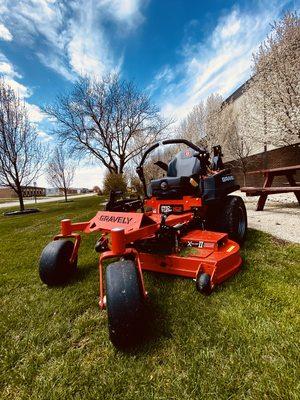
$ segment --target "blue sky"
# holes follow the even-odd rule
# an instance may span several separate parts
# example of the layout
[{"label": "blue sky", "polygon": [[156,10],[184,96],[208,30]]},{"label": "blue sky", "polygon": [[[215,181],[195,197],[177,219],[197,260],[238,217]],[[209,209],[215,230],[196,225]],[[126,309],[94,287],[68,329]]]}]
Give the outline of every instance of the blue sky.
[{"label": "blue sky", "polygon": [[[287,1],[283,0],[237,1],[213,0],[209,1],[183,0],[18,0],[0,0],[0,73],[25,99],[28,104],[31,119],[36,124],[41,139],[50,145],[54,142],[50,135],[50,123],[41,112],[40,107],[54,100],[57,94],[70,90],[75,79],[84,74],[100,76],[108,72],[117,71],[124,77],[135,80],[140,87],[147,89],[164,114],[180,119],[186,115],[194,105],[212,93],[219,92],[225,97],[231,93],[250,76],[251,55],[270,30],[270,23],[279,18],[286,9],[299,10],[300,0]],[[100,166],[80,165],[77,170],[74,186],[84,186],[96,184],[104,172]],[[45,184],[43,176],[38,183]]]}]

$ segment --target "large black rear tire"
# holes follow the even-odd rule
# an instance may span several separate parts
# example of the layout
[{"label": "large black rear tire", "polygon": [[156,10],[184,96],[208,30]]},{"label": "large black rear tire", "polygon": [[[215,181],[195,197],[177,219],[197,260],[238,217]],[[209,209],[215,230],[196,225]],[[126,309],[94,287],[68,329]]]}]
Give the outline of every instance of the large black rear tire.
[{"label": "large black rear tire", "polygon": [[46,246],[42,252],[40,259],[39,266],[39,274],[42,281],[49,286],[61,285],[67,283],[74,274],[76,270],[77,266],[77,258],[74,263],[70,263],[70,259],[72,254],[74,245],[72,241],[63,239],[59,239],[51,242]]},{"label": "large black rear tire", "polygon": [[210,228],[216,231],[228,233],[228,237],[241,245],[245,240],[247,232],[247,214],[244,202],[242,198],[238,196],[230,195],[225,197],[224,202],[211,210],[211,222]]},{"label": "large black rear tire", "polygon": [[130,260],[122,260],[108,265],[106,269],[106,301],[108,318],[109,334],[111,342],[118,348],[125,348],[135,343],[138,339],[143,308],[143,299],[142,295],[139,275],[136,267],[134,261]]}]

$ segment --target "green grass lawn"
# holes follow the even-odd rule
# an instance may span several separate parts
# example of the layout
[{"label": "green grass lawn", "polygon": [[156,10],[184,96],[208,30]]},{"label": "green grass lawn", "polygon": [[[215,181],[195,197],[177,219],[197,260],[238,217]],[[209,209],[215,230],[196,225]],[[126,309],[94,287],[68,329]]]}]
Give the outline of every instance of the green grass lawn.
[{"label": "green grass lawn", "polygon": [[245,262],[241,272],[221,286],[210,297],[204,297],[197,292],[193,281],[185,279],[145,273],[145,282],[150,295],[153,321],[148,341],[128,354],[113,349],[108,337],[106,312],[98,310],[98,283],[97,254],[93,249],[95,236],[84,237],[79,258],[79,273],[69,286],[61,288],[49,288],[40,282],[37,269],[40,252],[57,231],[61,219],[75,216],[76,222],[92,217],[103,199],[89,196],[69,203],[53,203],[38,205],[42,212],[26,216],[0,217],[1,320],[1,399],[169,399],[300,399],[299,370],[299,292],[300,246],[282,243],[261,232],[250,230],[243,254]]}]

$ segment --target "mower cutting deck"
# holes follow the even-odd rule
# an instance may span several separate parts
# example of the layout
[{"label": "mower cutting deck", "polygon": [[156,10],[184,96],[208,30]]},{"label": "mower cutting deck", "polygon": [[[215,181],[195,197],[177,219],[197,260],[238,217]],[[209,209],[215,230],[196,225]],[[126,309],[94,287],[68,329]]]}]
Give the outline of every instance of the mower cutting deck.
[{"label": "mower cutting deck", "polygon": [[[186,144],[190,149],[181,152],[167,165],[160,161],[155,163],[166,172],[167,176],[151,182],[147,188],[143,170],[143,165],[148,154],[160,145],[156,144],[146,151],[137,170],[144,187],[145,199],[116,199],[116,193],[112,193],[105,210],[98,212],[89,222],[73,223],[69,220],[61,220],[61,231],[43,250],[40,261],[40,276],[42,281],[50,286],[65,283],[69,280],[76,270],[78,253],[81,237],[79,231],[87,234],[96,232],[100,235],[94,249],[99,252],[100,297],[99,304],[101,309],[107,308],[110,338],[116,347],[122,347],[132,342],[144,311],[144,303],[147,296],[143,278],[143,270],[152,271],[195,279],[197,289],[204,294],[210,294],[214,287],[230,277],[240,268],[242,261],[239,251],[239,244],[244,241],[247,228],[247,217],[243,200],[237,196],[227,195],[238,188],[230,171],[223,169],[220,146],[214,147],[214,157],[211,166],[208,160],[209,154],[187,140],[165,140],[162,144]],[[104,261],[113,258],[118,260],[106,266],[106,277],[104,285]]]}]

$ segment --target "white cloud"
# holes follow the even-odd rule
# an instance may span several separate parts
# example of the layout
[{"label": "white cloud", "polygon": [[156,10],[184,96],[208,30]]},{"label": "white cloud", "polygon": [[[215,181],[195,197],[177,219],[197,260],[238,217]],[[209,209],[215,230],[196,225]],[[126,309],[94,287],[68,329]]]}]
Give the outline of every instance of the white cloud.
[{"label": "white cloud", "polygon": [[[0,74],[4,79],[4,80],[20,97],[24,99],[28,99],[33,93],[31,89],[15,79],[22,79],[22,75],[18,73],[15,69],[14,65],[9,61],[5,55],[0,52]],[[30,121],[37,124],[44,120],[46,116],[38,106],[34,104],[28,103],[28,101],[25,101],[26,106],[28,114]]]},{"label": "white cloud", "polygon": [[100,2],[102,10],[104,10],[111,15],[111,18],[126,23],[129,27],[133,27],[133,25],[139,25],[144,19],[140,10],[143,4],[147,3],[147,1],[139,0],[102,0]]},{"label": "white cloud", "polygon": [[41,138],[42,141],[47,142],[53,140],[52,136],[51,136],[45,132],[40,130],[41,131],[37,131],[37,135]]},{"label": "white cloud", "polygon": [[[32,90],[21,83],[10,77],[10,75],[4,75],[4,79],[7,84],[16,92],[19,97],[25,99],[29,98],[32,94]],[[25,103],[28,114],[29,119],[32,123],[37,124],[41,122],[48,117],[42,112],[42,111],[39,106],[36,105],[28,102],[29,101],[25,101]],[[1,69],[1,65],[0,63],[0,67]]]},{"label": "white cloud", "polygon": [[[92,166],[81,166],[77,167],[75,171],[74,180],[71,187],[78,188],[87,188],[92,189],[95,185],[102,187],[105,173],[105,168],[97,165]],[[50,187],[49,183],[48,183],[45,175],[42,175],[38,181],[38,185],[45,187]]]},{"label": "white cloud", "polygon": [[41,0],[11,0],[3,3],[1,11],[2,17],[8,27],[13,29],[15,39],[25,45],[34,46],[37,39],[43,39],[43,46],[38,49],[37,54],[40,60],[48,67],[53,69],[67,79],[72,80],[78,75],[93,75],[100,76],[109,71],[118,70],[123,58],[116,56],[114,48],[107,35],[105,25],[107,21],[116,25],[115,35],[127,33],[135,29],[143,20],[141,9],[149,0],[71,0],[67,1]]},{"label": "white cloud", "polygon": [[21,83],[16,80],[15,78],[22,78],[22,77],[15,69],[14,65],[7,59],[5,55],[0,52],[0,76],[4,78],[5,81],[11,88],[15,90],[20,97],[25,98],[30,97],[32,93],[32,91],[27,87]]},{"label": "white cloud", "polygon": [[[204,41],[191,45],[191,41],[187,38],[187,44],[183,50],[184,57],[181,63],[173,67],[174,77],[161,93],[160,101],[163,113],[174,116],[179,119],[184,117],[192,108],[196,104],[208,97],[212,93],[218,92],[226,97],[240,84],[247,80],[251,74],[250,66],[253,52],[257,49],[260,42],[264,40],[270,29],[270,23],[278,18],[286,1],[276,1],[264,2],[252,13],[245,13],[236,8],[219,20],[214,29]],[[154,82],[158,79],[156,75]]]},{"label": "white cloud", "polygon": [[37,55],[40,61],[49,68],[50,68],[55,71],[66,79],[72,81],[74,81],[76,77],[74,73],[70,70],[67,65],[62,58],[60,54],[53,53],[47,54],[39,52],[37,52]]},{"label": "white cloud", "polygon": [[0,40],[9,41],[10,41],[14,38],[13,37],[10,31],[9,30],[4,24],[0,23]]},{"label": "white cloud", "polygon": [[241,21],[236,10],[234,10],[224,21],[222,25],[222,21],[216,30],[216,31],[221,38],[224,39],[231,37],[235,35],[240,31],[241,27]]},{"label": "white cloud", "polygon": [[7,58],[4,54],[0,52],[0,74],[4,76],[7,76],[11,78],[22,78],[21,74],[18,73],[13,65]]},{"label": "white cloud", "polygon": [[21,75],[15,71],[13,66],[6,58],[2,59],[1,58],[1,53],[0,55],[0,74],[7,75],[7,76],[21,78]]},{"label": "white cloud", "polygon": [[11,88],[15,90],[19,97],[24,98],[30,97],[32,94],[32,90],[21,83],[16,81],[16,80],[9,77],[10,76],[5,76],[5,81]]},{"label": "white cloud", "polygon": [[34,123],[39,123],[43,121],[46,117],[46,116],[42,111],[39,106],[27,102],[26,105],[27,110],[30,121]]},{"label": "white cloud", "polygon": [[154,77],[152,83],[145,89],[151,93],[158,89],[161,85],[165,84],[169,84],[175,77],[176,75],[174,71],[169,65],[165,65]]},{"label": "white cloud", "polygon": [[110,3],[112,7],[114,13],[118,19],[126,19],[131,18],[135,16],[140,13],[139,11],[140,3],[142,3],[138,0],[110,0]]},{"label": "white cloud", "polygon": [[69,39],[66,47],[68,52],[69,60],[72,70],[76,72],[79,75],[93,75],[100,76],[104,74],[107,69],[111,69],[113,65],[113,61],[110,54],[107,41],[104,36],[103,32],[101,30],[95,31],[97,11],[95,13],[94,1],[89,0],[84,8],[79,4],[74,10],[76,17],[70,21],[69,29],[68,31]]},{"label": "white cloud", "polygon": [[74,182],[72,186],[77,187],[83,187],[92,188],[96,185],[101,187],[103,183],[105,172],[105,168],[100,166],[95,165],[93,166],[89,166],[76,168],[75,174],[74,177]]},{"label": "white cloud", "polygon": [[49,42],[56,46],[61,46],[63,43],[63,35],[59,35],[63,30],[62,25],[64,22],[64,14],[65,8],[62,2],[47,0],[22,0],[21,2],[18,0],[11,0],[8,4],[6,13],[7,23],[11,23],[16,30],[19,39],[23,36],[26,42],[27,38],[40,33]]}]

